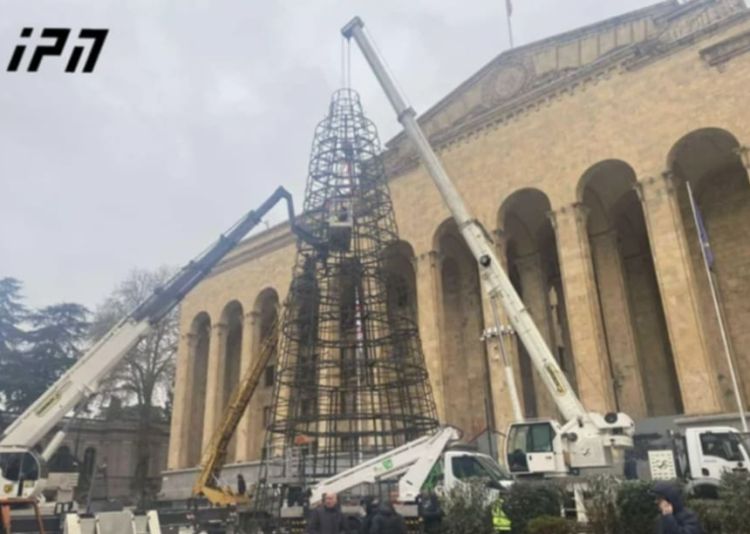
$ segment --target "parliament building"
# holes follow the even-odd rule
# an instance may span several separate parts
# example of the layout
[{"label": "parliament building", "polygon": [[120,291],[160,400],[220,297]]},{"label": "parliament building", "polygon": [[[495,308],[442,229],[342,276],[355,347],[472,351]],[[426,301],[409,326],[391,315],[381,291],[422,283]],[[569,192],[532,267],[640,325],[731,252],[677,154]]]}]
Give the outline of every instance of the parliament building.
[{"label": "parliament building", "polygon": [[[668,1],[504,52],[421,115],[420,122],[468,206],[489,233],[506,270],[584,405],[592,411],[624,411],[638,421],[659,416],[722,414],[736,411],[734,392],[687,187],[691,185],[710,244],[711,269],[743,399],[750,399],[750,11],[742,0]],[[390,299],[417,322],[439,418],[462,429],[469,440],[491,426],[503,431],[513,416],[498,346],[480,339],[485,328],[495,325],[476,264],[413,147],[403,133],[390,140],[383,154],[401,240],[385,253]],[[281,311],[291,280],[297,242],[286,223],[266,230],[242,242],[183,302],[168,463],[169,471],[195,468],[241,375],[252,365]],[[274,366],[269,366],[231,445],[228,462],[251,462],[260,459],[273,390]],[[522,408],[528,417],[556,416],[556,410],[518,339],[511,332],[503,338],[513,361]]]}]

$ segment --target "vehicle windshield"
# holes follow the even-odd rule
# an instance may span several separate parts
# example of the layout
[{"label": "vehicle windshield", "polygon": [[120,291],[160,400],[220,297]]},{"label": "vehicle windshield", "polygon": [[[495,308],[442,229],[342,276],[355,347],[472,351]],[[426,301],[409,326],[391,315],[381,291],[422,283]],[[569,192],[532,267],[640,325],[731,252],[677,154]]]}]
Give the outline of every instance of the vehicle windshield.
[{"label": "vehicle windshield", "polygon": [[481,455],[463,455],[452,457],[452,467],[454,475],[461,480],[476,478],[487,479],[499,483],[507,480],[511,477],[504,473],[499,466],[488,457]]},{"label": "vehicle windshield", "polygon": [[34,455],[30,453],[22,453],[15,452],[11,453],[0,453],[0,470],[2,478],[8,481],[16,482],[21,479],[26,480],[37,480],[39,477],[39,465]]},{"label": "vehicle windshield", "polygon": [[704,455],[718,457],[731,462],[741,462],[746,460],[743,454],[744,445],[739,435],[735,433],[730,433],[704,433],[700,436],[702,451]]}]

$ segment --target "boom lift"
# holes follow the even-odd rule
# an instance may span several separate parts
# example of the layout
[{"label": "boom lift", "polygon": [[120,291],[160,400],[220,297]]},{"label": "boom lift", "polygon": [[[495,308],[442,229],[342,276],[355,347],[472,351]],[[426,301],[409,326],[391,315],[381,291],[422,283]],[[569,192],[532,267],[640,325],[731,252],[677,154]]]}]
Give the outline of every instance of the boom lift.
[{"label": "boom lift", "polygon": [[414,144],[426,168],[457,224],[459,230],[478,263],[484,287],[495,311],[499,300],[505,310],[511,324],[524,345],[542,381],[551,394],[564,421],[544,420],[514,422],[509,429],[507,442],[512,448],[510,465],[516,473],[564,474],[593,469],[610,468],[614,465],[618,449],[633,447],[634,421],[625,413],[609,413],[605,415],[586,411],[534,323],[530,315],[496,257],[493,244],[485,229],[470,213],[417,122],[415,110],[407,104],[364,30],[364,23],[358,16],[341,29],[344,36],[355,40],[380,83],[408,137]]},{"label": "boom lift", "polygon": [[419,438],[364,462],[316,484],[311,490],[310,505],[315,506],[321,502],[325,493],[340,493],[364,484],[373,484],[383,481],[398,480],[398,502],[403,503],[414,503],[430,477],[439,478],[444,489],[450,489],[464,480],[479,478],[487,480],[490,487],[497,489],[508,486],[511,482],[510,476],[501,470],[494,459],[484,454],[451,446],[460,439],[460,432],[454,427],[444,426],[431,435]]},{"label": "boom lift", "polygon": [[229,488],[220,486],[220,474],[225,461],[229,444],[262,377],[275,351],[277,339],[278,323],[275,323],[260,350],[260,356],[256,362],[242,378],[240,384],[231,397],[227,409],[219,426],[214,433],[203,455],[201,462],[201,471],[193,487],[193,496],[204,496],[212,504],[218,506],[234,505],[248,502],[247,496],[233,493]]},{"label": "boom lift", "polygon": [[279,187],[261,206],[247,214],[213,245],[195,259],[187,264],[168,282],[115,326],[92,347],[36,401],[7,428],[0,441],[0,500],[16,497],[38,497],[45,486],[48,473],[47,462],[64,438],[64,431],[58,431],[40,455],[35,448],[38,444],[68,412],[97,391],[99,383],[154,326],[174,308],[247,233],[259,224],[264,216],[280,201],[285,200],[293,230],[301,232],[295,225],[292,197],[283,187]]}]

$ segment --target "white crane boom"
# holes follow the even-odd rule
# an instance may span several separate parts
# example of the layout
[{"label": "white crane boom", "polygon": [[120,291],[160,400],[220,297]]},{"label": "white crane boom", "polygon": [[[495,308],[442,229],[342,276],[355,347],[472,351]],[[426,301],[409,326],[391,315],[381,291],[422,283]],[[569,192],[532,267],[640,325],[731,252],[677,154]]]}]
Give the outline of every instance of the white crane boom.
[{"label": "white crane boom", "polygon": [[[125,356],[136,343],[150,332],[153,327],[176,306],[243,237],[260,222],[265,215],[281,200],[285,200],[293,230],[302,236],[307,235],[294,224],[294,210],[291,196],[283,187],[279,187],[259,208],[247,214],[214,244],[197,258],[187,264],[169,281],[161,288],[157,289],[149,298],[115,326],[93,346],[61,377],[5,430],[0,441],[0,482],[4,483],[0,490],[0,499],[4,495],[22,494],[26,496],[39,493],[41,484],[29,484],[37,477],[41,480],[45,475],[43,461],[48,460],[62,440],[62,431],[56,435],[37,462],[36,471],[30,464],[29,455],[35,456],[33,449],[71,409],[97,391],[99,383]],[[11,482],[15,482],[20,489],[16,489]]]},{"label": "white crane boom", "polygon": [[408,106],[387,71],[381,59],[364,31],[364,22],[356,17],[342,29],[343,35],[356,41],[391,103],[409,139],[414,143],[425,166],[441,194],[470,250],[480,265],[480,272],[491,299],[499,299],[507,313],[510,322],[526,348],[540,376],[553,397],[560,412],[566,420],[585,416],[586,412],[533,321],[528,310],[521,300],[496,256],[493,243],[480,223],[471,216],[461,197],[426,138],[417,121],[414,109]]},{"label": "white crane boom", "polygon": [[[506,441],[506,447],[513,442],[513,459],[518,462],[517,471],[553,473],[557,475],[588,469],[612,468],[616,462],[614,450],[633,446],[634,422],[624,413],[610,413],[605,416],[595,412],[587,412],[546,343],[497,258],[493,243],[482,226],[470,213],[416,120],[416,113],[406,102],[394,83],[364,29],[364,22],[356,16],[342,30],[343,35],[356,41],[392,105],[407,136],[414,144],[426,168],[457,224],[458,229],[478,263],[481,278],[494,312],[498,299],[505,310],[509,321],[522,342],[540,378],[554,400],[566,423],[561,425],[555,421],[542,422],[554,454],[547,452],[547,446],[538,447],[530,437],[541,429],[541,421],[517,422],[511,424]],[[506,362],[507,379],[513,381]]]}]

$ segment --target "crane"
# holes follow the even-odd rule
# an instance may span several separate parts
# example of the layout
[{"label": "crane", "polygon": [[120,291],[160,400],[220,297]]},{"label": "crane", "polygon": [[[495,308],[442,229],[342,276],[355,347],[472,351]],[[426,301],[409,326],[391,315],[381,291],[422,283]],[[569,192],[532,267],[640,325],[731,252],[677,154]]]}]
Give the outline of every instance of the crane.
[{"label": "crane", "polygon": [[48,472],[46,463],[65,437],[64,430],[58,431],[40,454],[35,450],[39,443],[65,415],[86,399],[97,392],[99,384],[139,341],[163,318],[237,245],[244,236],[259,224],[264,216],[280,201],[285,201],[293,231],[304,236],[304,231],[295,225],[294,210],[291,194],[281,186],[272,195],[255,210],[249,212],[198,257],[188,263],[171,279],[117,324],[85,353],[81,358],[17,418],[5,431],[0,439],[0,500],[16,497],[29,498],[39,496],[44,488]]},{"label": "crane", "polygon": [[193,488],[193,496],[204,496],[213,505],[224,506],[248,502],[247,496],[235,494],[219,484],[219,476],[225,461],[228,447],[231,439],[266,369],[275,353],[277,343],[278,321],[272,327],[260,350],[259,357],[254,365],[250,367],[233,393],[223,417],[204,452],[201,462],[201,470]]},{"label": "crane", "polygon": [[530,472],[562,475],[588,469],[612,468],[619,450],[633,446],[634,422],[627,414],[611,412],[605,415],[587,411],[571,386],[497,258],[492,241],[483,226],[470,212],[416,120],[416,112],[409,106],[385,67],[384,63],[365,30],[361,18],[355,17],[341,29],[343,36],[356,42],[384,91],[408,137],[415,146],[424,165],[456,222],[458,228],[478,264],[484,288],[495,310],[499,301],[505,311],[510,323],[524,345],[535,368],[543,383],[552,396],[564,422],[551,420],[517,421],[511,424],[505,445],[514,447],[509,456],[509,467],[516,473]]}]

